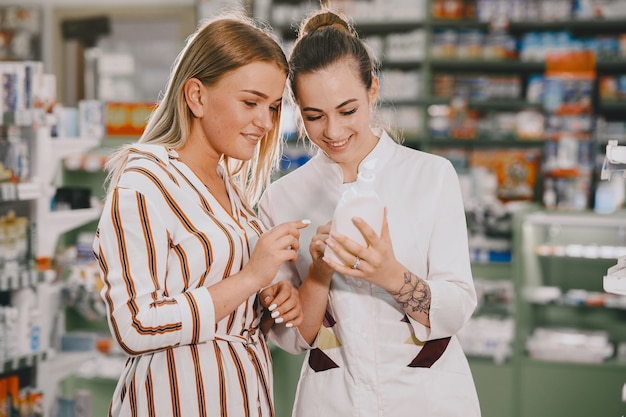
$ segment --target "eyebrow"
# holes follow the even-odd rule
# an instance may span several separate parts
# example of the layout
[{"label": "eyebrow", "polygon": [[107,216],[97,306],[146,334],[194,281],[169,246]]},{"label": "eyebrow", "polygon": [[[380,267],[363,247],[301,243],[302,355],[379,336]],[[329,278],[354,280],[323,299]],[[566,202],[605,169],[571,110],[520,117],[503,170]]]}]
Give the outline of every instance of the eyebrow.
[{"label": "eyebrow", "polygon": [[[335,109],[339,109],[353,102],[355,102],[358,100],[353,98],[345,101],[335,107]],[[322,112],[322,110],[312,107],[306,107],[301,110],[306,111],[311,111]]]},{"label": "eyebrow", "polygon": [[[256,90],[247,90],[245,89],[241,91],[256,95],[264,99],[269,99],[269,96],[263,93]],[[274,100],[274,102],[278,102],[282,101],[282,97],[278,98],[279,99]]]}]

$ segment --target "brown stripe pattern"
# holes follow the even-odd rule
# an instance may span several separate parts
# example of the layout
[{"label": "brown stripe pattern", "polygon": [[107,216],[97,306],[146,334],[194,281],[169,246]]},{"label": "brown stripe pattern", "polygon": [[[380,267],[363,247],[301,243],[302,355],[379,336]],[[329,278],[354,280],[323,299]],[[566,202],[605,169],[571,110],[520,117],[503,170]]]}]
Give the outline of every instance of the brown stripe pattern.
[{"label": "brown stripe pattern", "polygon": [[260,222],[240,199],[230,183],[225,181],[234,208],[232,215],[223,209],[208,190],[178,158],[175,152],[153,145],[135,145],[117,187],[106,199],[93,247],[104,284],[101,294],[106,306],[111,333],[118,344],[129,355],[111,404],[109,416],[190,417],[245,417],[274,415],[270,353],[264,338],[258,336],[254,294],[226,318],[216,323],[212,299],[208,287],[235,274],[245,265],[262,230]]}]

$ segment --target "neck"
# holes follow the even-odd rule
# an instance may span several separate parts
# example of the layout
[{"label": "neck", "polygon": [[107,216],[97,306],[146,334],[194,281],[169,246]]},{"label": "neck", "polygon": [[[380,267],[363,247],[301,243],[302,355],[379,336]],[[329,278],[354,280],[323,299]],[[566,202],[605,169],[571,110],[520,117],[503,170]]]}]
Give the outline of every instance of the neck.
[{"label": "neck", "polygon": [[210,153],[198,151],[192,147],[186,146],[177,150],[177,152],[180,158],[194,173],[199,178],[207,185],[216,181],[222,182],[222,179],[217,170],[219,159]]},{"label": "neck", "polygon": [[342,169],[343,173],[343,182],[348,183],[356,181],[357,176],[358,172],[358,168],[360,164],[372,151],[378,143],[379,139],[373,132],[368,138],[366,144],[364,144],[362,153],[356,156],[355,159],[346,163],[339,163]]}]

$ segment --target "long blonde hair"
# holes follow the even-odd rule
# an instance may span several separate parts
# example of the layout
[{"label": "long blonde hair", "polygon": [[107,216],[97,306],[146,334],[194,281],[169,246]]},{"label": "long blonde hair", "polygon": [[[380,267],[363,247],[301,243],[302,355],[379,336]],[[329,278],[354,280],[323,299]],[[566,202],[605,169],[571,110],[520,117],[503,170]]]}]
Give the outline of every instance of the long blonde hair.
[{"label": "long blonde hair", "polygon": [[[273,62],[288,74],[288,65],[284,52],[274,35],[265,27],[242,14],[231,11],[204,22],[198,28],[189,38],[176,59],[161,101],[152,112],[142,135],[137,143],[164,145],[173,149],[182,148],[190,132],[193,115],[187,105],[184,94],[184,83],[191,78],[196,78],[208,86],[214,85],[226,73],[253,62]],[[273,128],[269,130],[257,148],[255,155],[248,161],[236,160],[225,155],[221,162],[225,169],[231,182],[237,187],[249,204],[253,205],[258,199],[264,187],[270,180],[272,169],[277,166],[281,150],[281,143],[279,135],[280,110],[275,117]],[[107,179],[109,193],[115,188],[124,169],[132,144],[120,147],[108,160],[105,167],[108,172]]]}]

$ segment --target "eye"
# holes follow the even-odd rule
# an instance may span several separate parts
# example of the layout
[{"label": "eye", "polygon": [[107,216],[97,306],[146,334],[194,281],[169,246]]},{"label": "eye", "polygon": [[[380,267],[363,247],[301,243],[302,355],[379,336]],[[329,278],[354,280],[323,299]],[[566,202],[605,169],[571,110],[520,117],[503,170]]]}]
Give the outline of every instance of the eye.
[{"label": "eye", "polygon": [[244,101],[244,104],[248,107],[254,107],[258,104],[256,102],[252,101]]},{"label": "eye", "polygon": [[356,113],[357,109],[358,108],[354,108],[352,109],[347,111],[341,112],[341,114],[346,116],[351,115],[355,113]]},{"label": "eye", "polygon": [[280,106],[270,106],[270,111],[274,113],[279,113],[280,109]]},{"label": "eye", "polygon": [[305,116],[305,120],[310,121],[315,121],[321,119],[322,116]]}]

